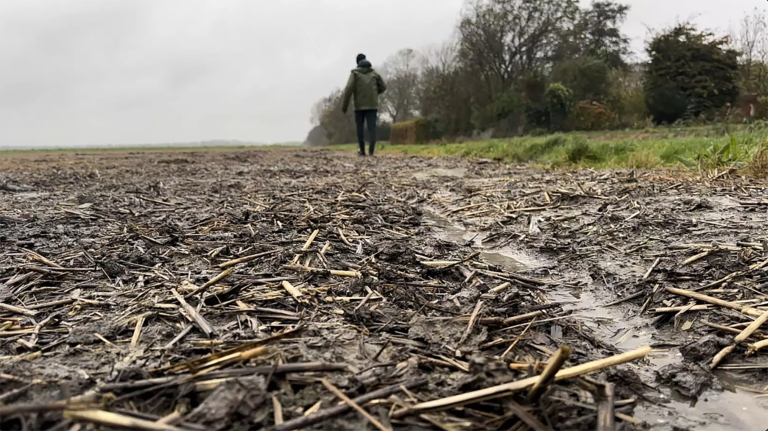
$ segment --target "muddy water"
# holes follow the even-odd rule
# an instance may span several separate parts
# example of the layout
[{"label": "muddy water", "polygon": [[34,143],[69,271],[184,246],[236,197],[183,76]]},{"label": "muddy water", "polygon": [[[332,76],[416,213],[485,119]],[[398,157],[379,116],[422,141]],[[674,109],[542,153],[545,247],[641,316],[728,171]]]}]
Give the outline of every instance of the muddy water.
[{"label": "muddy water", "polygon": [[470,230],[460,224],[454,223],[439,214],[435,211],[426,209],[423,216],[426,224],[434,227],[436,235],[444,241],[459,244],[468,244],[479,251],[481,259],[489,264],[495,265],[502,268],[506,271],[515,272],[529,269],[523,262],[521,262],[509,247],[497,248],[487,248],[482,245],[487,234]]},{"label": "muddy water", "polygon": [[[763,431],[768,428],[768,400],[760,401],[752,394],[732,389],[737,385],[749,386],[748,382],[740,381],[728,373],[721,372],[717,376],[725,391],[706,391],[695,401],[661,387],[658,396],[668,401],[662,405],[640,404],[635,411],[635,416],[645,421],[652,429],[665,430],[688,429],[699,431]],[[640,316],[636,307],[621,304],[609,307],[604,306],[613,295],[607,292],[593,291],[569,291],[561,290],[551,295],[553,300],[568,302],[563,308],[586,318],[582,320],[583,324],[593,329],[593,333],[604,342],[615,346],[623,352],[654,344],[653,334],[659,330],[653,327],[650,319]],[[648,358],[651,365],[637,370],[644,382],[653,387],[659,386],[655,381],[655,372],[665,366],[682,362],[682,356],[676,348],[655,350]]]},{"label": "muddy water", "polygon": [[[596,291],[569,291],[560,289],[550,295],[551,300],[566,303],[563,309],[585,317],[583,324],[591,328],[596,336],[606,343],[627,351],[637,349],[652,344],[652,329],[646,320],[618,306],[612,307],[605,307],[607,295],[603,295]],[[676,361],[663,352],[658,352],[651,358],[652,362],[659,367]]]},{"label": "muddy water", "polygon": [[643,420],[654,429],[668,430],[687,429],[698,431],[763,431],[768,428],[768,416],[765,412],[765,406],[761,406],[755,398],[747,394],[724,391],[724,392],[709,392],[702,395],[699,402],[692,404],[681,401],[673,400],[661,407],[655,406],[642,405],[635,410],[635,416]]},{"label": "muddy water", "polygon": [[[683,359],[677,348],[655,350],[648,358],[650,366],[639,364],[636,370],[644,382],[650,387],[658,387],[657,397],[665,401],[660,404],[639,404],[634,414],[653,430],[742,431],[764,431],[768,426],[768,399],[757,400],[752,394],[732,389],[735,385],[745,384],[726,372],[717,375],[725,391],[707,390],[695,401],[660,386],[655,380],[655,372],[667,365],[680,363]],[[549,294],[551,301],[563,302],[565,311],[570,311],[601,340],[622,350],[627,351],[654,344],[653,334],[659,331],[652,326],[652,320],[638,314],[637,307],[625,304],[607,307],[616,295],[589,282],[585,289],[559,289]],[[484,233],[471,230],[459,223],[453,222],[432,209],[425,209],[423,215],[425,224],[433,227],[436,235],[442,240],[471,246],[481,253],[481,258],[487,263],[497,265],[507,271],[514,272],[529,270],[544,264],[508,247],[489,249],[483,246]]]},{"label": "muddy water", "polygon": [[452,177],[457,178],[466,176],[467,169],[463,168],[433,168],[414,173],[413,177],[417,179],[424,180],[437,177]]}]

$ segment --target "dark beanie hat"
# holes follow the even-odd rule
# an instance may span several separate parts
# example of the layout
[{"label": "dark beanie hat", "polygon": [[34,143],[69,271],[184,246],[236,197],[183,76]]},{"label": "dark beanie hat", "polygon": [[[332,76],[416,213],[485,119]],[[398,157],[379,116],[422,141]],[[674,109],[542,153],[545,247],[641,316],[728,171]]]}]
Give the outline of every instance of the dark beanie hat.
[{"label": "dark beanie hat", "polygon": [[363,54],[358,54],[356,58],[356,62],[358,63],[366,59],[366,56]]}]

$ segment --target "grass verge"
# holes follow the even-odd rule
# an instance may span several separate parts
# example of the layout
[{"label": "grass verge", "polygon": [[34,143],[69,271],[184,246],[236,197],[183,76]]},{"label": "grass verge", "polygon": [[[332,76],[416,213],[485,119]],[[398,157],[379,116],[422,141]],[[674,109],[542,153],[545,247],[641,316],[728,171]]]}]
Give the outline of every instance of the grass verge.
[{"label": "grass verge", "polygon": [[[627,133],[613,132],[610,137],[598,134],[573,133],[534,137],[528,136],[502,140],[493,140],[459,143],[399,146],[384,143],[379,145],[380,152],[433,157],[458,156],[472,158],[484,158],[516,163],[530,163],[554,167],[579,167],[603,169],[640,168],[653,168],[682,166],[703,169],[740,165],[746,166],[765,159],[764,143],[768,141],[768,129],[752,130],[744,127],[731,134],[716,134],[710,127],[704,133],[673,134],[669,133]],[[338,150],[355,150],[357,145],[342,145],[328,148]]]}]

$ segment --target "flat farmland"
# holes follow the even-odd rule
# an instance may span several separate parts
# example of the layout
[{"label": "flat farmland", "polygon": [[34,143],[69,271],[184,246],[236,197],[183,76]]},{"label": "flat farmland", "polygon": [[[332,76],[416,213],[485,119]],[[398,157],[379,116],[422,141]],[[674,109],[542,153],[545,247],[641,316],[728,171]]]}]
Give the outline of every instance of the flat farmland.
[{"label": "flat farmland", "polygon": [[768,326],[761,326],[768,315],[768,183],[726,174],[705,178],[658,170],[544,170],[489,160],[392,156],[369,159],[338,151],[264,149],[260,150],[180,151],[18,152],[0,158],[0,428],[4,430],[119,428],[163,430],[253,429],[544,430],[643,429],[666,430],[761,430],[768,426]]}]

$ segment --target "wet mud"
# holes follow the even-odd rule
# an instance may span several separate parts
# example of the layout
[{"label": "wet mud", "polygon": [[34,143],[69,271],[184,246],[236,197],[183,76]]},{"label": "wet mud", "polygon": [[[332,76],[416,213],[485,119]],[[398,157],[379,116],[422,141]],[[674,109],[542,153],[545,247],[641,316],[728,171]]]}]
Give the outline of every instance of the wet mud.
[{"label": "wet mud", "polygon": [[[345,153],[295,150],[219,152],[18,153],[0,160],[0,400],[0,429],[84,429],[88,427],[150,429],[547,429],[760,430],[768,428],[768,348],[768,324],[748,329],[768,308],[768,184],[727,175],[705,178],[662,172],[551,172],[494,162],[406,157],[354,158]],[[547,383],[540,394],[529,396],[527,387],[499,393],[504,397],[481,398],[476,392],[539,375],[565,351],[561,370],[649,347],[654,349],[630,361],[600,367],[589,374]],[[339,394],[354,400],[369,416],[350,406]]]}]

